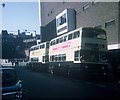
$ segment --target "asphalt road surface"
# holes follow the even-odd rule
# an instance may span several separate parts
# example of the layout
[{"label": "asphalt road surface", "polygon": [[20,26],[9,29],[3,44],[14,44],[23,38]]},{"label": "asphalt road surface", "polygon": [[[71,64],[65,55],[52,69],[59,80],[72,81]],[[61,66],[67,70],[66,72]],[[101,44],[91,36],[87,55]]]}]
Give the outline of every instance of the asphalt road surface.
[{"label": "asphalt road surface", "polygon": [[64,99],[76,99],[74,98],[81,99],[112,99],[110,98],[116,99],[116,98],[120,100],[120,91],[117,91],[110,88],[108,88],[103,85],[99,85],[94,83],[94,82],[79,80],[71,79],[58,76],[52,75],[51,75],[47,73],[34,72],[30,70],[25,68],[26,67],[16,67],[18,74],[23,82],[23,86],[25,90],[25,100],[34,99],[45,99],[43,98],[51,99],[55,98]]}]

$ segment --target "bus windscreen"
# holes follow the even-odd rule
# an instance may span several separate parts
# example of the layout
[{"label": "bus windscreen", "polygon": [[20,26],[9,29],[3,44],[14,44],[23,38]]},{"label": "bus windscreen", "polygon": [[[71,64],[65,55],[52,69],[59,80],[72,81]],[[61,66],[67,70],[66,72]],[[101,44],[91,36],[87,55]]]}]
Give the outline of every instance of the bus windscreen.
[{"label": "bus windscreen", "polygon": [[101,29],[96,29],[90,28],[92,29],[83,29],[82,33],[82,37],[85,38],[89,38],[102,39],[106,39],[106,35],[105,31],[104,31]]}]

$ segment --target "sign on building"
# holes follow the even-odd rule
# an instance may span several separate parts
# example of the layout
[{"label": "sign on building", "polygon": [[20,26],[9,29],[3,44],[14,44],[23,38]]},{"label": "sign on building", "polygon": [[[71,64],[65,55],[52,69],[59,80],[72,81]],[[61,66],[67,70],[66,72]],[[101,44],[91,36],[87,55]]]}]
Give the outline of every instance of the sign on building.
[{"label": "sign on building", "polygon": [[60,35],[75,29],[76,28],[75,21],[76,23],[75,10],[73,9],[65,9],[65,10],[61,12],[61,13],[56,16],[56,27],[57,35]]}]

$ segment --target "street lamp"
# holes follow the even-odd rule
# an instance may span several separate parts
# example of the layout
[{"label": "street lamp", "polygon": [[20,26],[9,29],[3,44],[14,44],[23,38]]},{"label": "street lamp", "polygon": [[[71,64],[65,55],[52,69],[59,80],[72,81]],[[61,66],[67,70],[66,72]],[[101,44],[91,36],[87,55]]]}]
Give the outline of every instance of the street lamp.
[{"label": "street lamp", "polygon": [[3,13],[3,9],[1,9],[5,7],[5,3],[1,2],[0,3],[1,7],[0,8],[0,13],[1,11],[0,16],[0,24],[1,28],[0,26],[0,32],[2,32],[2,27],[3,29],[2,25],[2,21]]},{"label": "street lamp", "polygon": [[2,6],[5,7],[5,3],[2,3]]},{"label": "street lamp", "polygon": [[2,31],[1,32],[2,28],[2,7],[6,7],[5,6],[5,3],[0,2],[0,6],[1,5],[3,6],[1,7],[0,8],[0,13],[1,11],[0,16],[0,34]]},{"label": "street lamp", "polygon": [[5,7],[5,3],[0,3],[1,6],[2,4],[2,7]]}]

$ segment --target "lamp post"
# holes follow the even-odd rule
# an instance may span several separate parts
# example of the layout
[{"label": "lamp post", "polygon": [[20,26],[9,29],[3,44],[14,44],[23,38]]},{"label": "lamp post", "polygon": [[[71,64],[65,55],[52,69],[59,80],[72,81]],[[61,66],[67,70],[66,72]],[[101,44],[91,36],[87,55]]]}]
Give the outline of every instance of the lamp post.
[{"label": "lamp post", "polygon": [[1,6],[2,4],[2,7],[5,7],[5,3],[0,3]]},{"label": "lamp post", "polygon": [[[3,6],[1,7],[0,8],[0,13],[1,11],[0,16],[0,34],[2,31],[2,7],[6,7],[5,6],[5,3],[0,2],[0,6],[1,5]],[[3,42],[0,42],[1,43],[0,46],[1,44],[0,49],[0,55],[1,53],[2,49],[1,51],[2,47],[1,49],[2,43]],[[2,34],[0,37],[0,41],[3,41],[2,40]],[[1,54],[0,56],[1,58]]]},{"label": "lamp post", "polygon": [[[1,63],[3,63],[2,56],[2,8],[0,7],[0,13],[1,11],[0,15],[0,68],[2,64]],[[0,100],[2,97],[2,91],[0,89]],[[6,7],[4,6],[6,5],[0,2],[0,6],[2,5],[2,7]],[[0,74],[0,80],[2,80],[2,76]],[[1,87],[2,87],[1,83],[0,86]]]},{"label": "lamp post", "polygon": [[[0,32],[2,32],[2,14],[3,16],[2,12],[2,8],[0,7],[1,12],[0,10],[1,14],[0,12]],[[5,7],[5,3],[0,2],[0,6],[1,4],[3,8]]]},{"label": "lamp post", "polygon": [[2,7],[5,7],[5,3],[2,3]]}]

